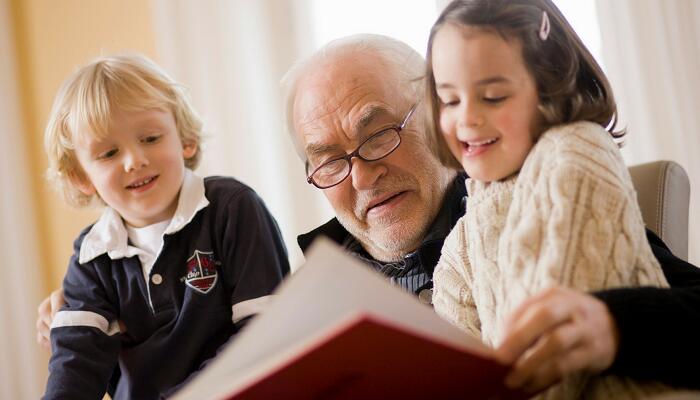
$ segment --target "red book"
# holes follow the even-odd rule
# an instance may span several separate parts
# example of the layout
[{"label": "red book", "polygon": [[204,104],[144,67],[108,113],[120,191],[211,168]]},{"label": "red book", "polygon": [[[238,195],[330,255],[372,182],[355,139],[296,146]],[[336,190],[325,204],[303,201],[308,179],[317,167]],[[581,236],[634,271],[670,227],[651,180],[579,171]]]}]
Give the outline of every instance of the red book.
[{"label": "red book", "polygon": [[431,308],[421,303],[412,295],[392,285],[381,275],[349,256],[328,241],[319,241],[310,251],[307,263],[282,284],[264,312],[256,317],[212,363],[174,396],[175,400],[196,399],[276,399],[456,398],[478,399],[520,397],[501,386],[507,368],[493,360],[492,351],[477,339],[462,332],[437,316]]}]

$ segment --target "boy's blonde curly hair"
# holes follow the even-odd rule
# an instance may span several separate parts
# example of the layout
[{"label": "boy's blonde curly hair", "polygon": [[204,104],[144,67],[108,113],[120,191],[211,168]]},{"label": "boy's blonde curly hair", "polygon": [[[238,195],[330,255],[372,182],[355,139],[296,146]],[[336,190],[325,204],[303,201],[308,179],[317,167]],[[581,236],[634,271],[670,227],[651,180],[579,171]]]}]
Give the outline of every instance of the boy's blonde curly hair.
[{"label": "boy's blonde curly hair", "polygon": [[[89,205],[95,196],[88,196],[81,192],[75,183],[84,176],[75,154],[75,139],[80,135],[92,135],[102,139],[108,135],[110,120],[115,111],[135,111],[158,109],[172,112],[181,142],[200,144],[202,135],[202,122],[192,107],[183,87],[175,82],[156,63],[141,55],[117,55],[98,58],[78,70],[65,81],[55,99],[45,132],[45,147],[49,162],[47,177],[68,204],[78,207]],[[200,150],[198,145],[195,156],[184,160],[186,168],[194,169],[200,161]]]}]

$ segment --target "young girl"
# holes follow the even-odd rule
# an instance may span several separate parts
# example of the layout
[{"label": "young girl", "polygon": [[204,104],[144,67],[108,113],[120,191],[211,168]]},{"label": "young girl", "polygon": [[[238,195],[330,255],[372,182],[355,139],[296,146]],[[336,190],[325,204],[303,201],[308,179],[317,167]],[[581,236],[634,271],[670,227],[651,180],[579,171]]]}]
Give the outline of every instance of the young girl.
[{"label": "young girl", "polygon": [[[432,28],[428,49],[428,93],[436,126],[438,154],[446,165],[461,165],[470,177],[466,183],[469,196],[466,215],[461,218],[446,240],[434,274],[435,292],[433,301],[437,312],[464,330],[478,335],[491,346],[501,341],[501,322],[525,299],[556,283],[586,291],[621,286],[669,286],[648,244],[634,189],[614,139],[624,134],[615,130],[616,107],[607,78],[558,9],[548,0],[467,0],[451,2]],[[663,389],[656,385],[641,386],[617,377],[596,378],[575,375],[545,394],[554,398],[620,398],[621,394],[633,397]]]}]

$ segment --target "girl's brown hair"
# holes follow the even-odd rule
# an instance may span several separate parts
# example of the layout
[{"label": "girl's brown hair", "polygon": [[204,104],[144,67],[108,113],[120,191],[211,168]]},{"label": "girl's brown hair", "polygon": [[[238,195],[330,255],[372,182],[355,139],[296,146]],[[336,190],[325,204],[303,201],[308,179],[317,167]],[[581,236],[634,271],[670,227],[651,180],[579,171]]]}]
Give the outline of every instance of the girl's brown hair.
[{"label": "girl's brown hair", "polygon": [[[617,111],[611,87],[601,68],[568,22],[551,0],[455,0],[450,3],[441,14],[431,29],[427,52],[426,90],[429,104],[428,108],[435,126],[435,140],[431,144],[442,162],[447,166],[461,168],[448,149],[439,127],[439,106],[432,66],[432,45],[436,34],[443,25],[470,26],[494,32],[506,39],[515,38],[521,42],[524,63],[536,82],[539,100],[538,108],[542,116],[542,129],[545,130],[555,125],[584,120],[600,124],[615,138],[623,137],[624,130],[616,131]],[[539,36],[543,18],[543,12],[547,14],[550,24],[550,31],[545,41]]]}]

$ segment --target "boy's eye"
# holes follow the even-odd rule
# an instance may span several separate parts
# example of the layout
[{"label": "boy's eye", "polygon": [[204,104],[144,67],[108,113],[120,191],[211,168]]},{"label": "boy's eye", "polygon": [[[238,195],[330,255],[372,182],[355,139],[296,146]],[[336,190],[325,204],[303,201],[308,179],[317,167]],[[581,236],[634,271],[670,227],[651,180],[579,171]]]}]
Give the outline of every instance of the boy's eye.
[{"label": "boy's eye", "polygon": [[143,140],[144,143],[154,143],[156,142],[160,139],[162,135],[152,135],[145,137]]},{"label": "boy's eye", "polygon": [[116,149],[112,149],[99,154],[98,153],[97,159],[103,160],[101,159],[107,159],[111,158],[117,154],[118,150]]}]

